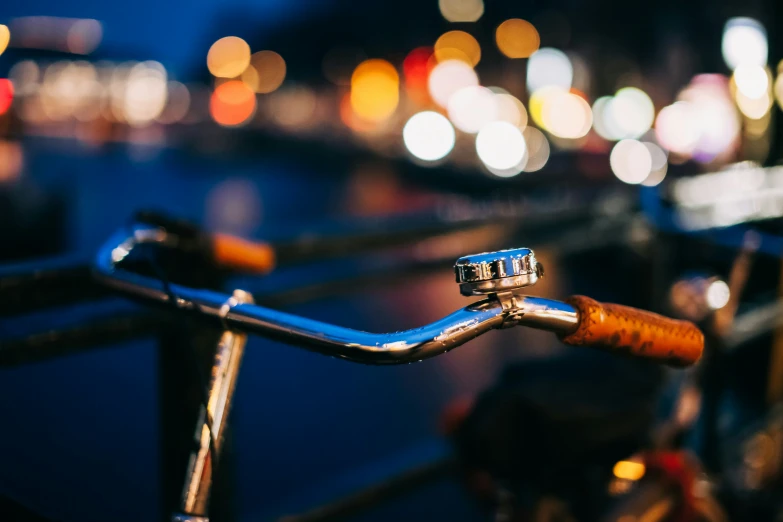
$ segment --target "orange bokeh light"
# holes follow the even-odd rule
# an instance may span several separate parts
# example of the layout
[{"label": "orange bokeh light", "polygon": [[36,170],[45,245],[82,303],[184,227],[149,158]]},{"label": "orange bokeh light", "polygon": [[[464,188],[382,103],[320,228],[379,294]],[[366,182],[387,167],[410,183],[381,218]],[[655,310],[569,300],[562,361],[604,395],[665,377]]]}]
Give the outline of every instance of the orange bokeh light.
[{"label": "orange bokeh light", "polygon": [[256,98],[255,94],[251,88],[241,81],[236,80],[223,83],[217,87],[212,94],[210,101],[210,111],[213,118],[218,124],[225,126],[237,126],[247,122],[254,115],[256,108]]},{"label": "orange bokeh light", "polygon": [[473,36],[463,31],[454,30],[443,34],[436,42],[434,48],[434,52],[438,62],[443,62],[449,60],[459,60],[464,61],[473,66],[477,65],[481,57],[481,49],[479,44]]},{"label": "orange bokeh light", "polygon": [[510,58],[527,58],[540,48],[540,37],[538,32],[534,26],[528,21],[520,19],[509,19],[500,24],[496,31],[496,42],[499,49],[503,54]]},{"label": "orange bokeh light", "polygon": [[399,76],[393,65],[385,60],[377,59],[371,59],[363,62],[356,68],[352,76],[350,98],[352,108],[359,117],[372,122],[380,122],[389,118],[395,111],[399,102]]}]

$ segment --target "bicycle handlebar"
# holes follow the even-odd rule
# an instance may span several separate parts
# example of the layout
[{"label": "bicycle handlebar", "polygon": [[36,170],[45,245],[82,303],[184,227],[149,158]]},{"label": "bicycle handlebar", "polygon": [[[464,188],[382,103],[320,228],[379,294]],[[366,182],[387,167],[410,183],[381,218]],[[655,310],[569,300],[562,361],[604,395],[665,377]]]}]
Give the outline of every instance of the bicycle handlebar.
[{"label": "bicycle handlebar", "polygon": [[[456,263],[463,293],[471,295],[487,294],[486,298],[422,327],[395,333],[374,334],[324,323],[252,304],[238,303],[228,294],[171,284],[126,270],[118,266],[138,244],[149,243],[165,246],[176,246],[176,239],[163,229],[144,225],[136,225],[113,236],[99,252],[95,266],[97,278],[110,287],[145,301],[171,306],[222,322],[225,328],[272,338],[327,355],[369,364],[401,364],[419,361],[448,351],[492,329],[522,325],[552,331],[569,344],[590,345],[608,345],[609,349],[678,366],[685,366],[698,361],[703,344],[701,333],[691,324],[616,305],[603,305],[603,315],[578,300],[570,303],[517,294],[516,290],[533,283],[544,273],[530,250],[520,249],[527,257],[508,258],[508,266],[497,266],[483,259],[463,258]],[[248,250],[245,240],[231,240],[232,252],[229,259],[241,261],[237,254]],[[512,269],[522,272],[511,274]]]}]

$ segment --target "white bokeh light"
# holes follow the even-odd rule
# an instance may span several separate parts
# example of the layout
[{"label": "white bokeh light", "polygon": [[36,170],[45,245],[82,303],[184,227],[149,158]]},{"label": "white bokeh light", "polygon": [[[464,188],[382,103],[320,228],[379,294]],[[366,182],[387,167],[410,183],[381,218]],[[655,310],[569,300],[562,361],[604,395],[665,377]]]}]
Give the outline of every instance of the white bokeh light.
[{"label": "white bokeh light", "polygon": [[442,115],[433,111],[423,111],[414,115],[408,120],[403,129],[403,140],[406,147],[413,156],[423,161],[435,161],[443,158],[451,152],[455,143],[455,132],[450,122]]},{"label": "white bokeh light", "polygon": [[542,48],[531,55],[528,61],[527,68],[527,84],[529,92],[533,92],[544,87],[551,86],[556,86],[567,90],[571,88],[573,79],[573,67],[570,60],[566,54],[559,50],[552,48]]},{"label": "white bokeh light", "polygon": [[733,77],[737,88],[742,94],[749,98],[754,99],[760,98],[768,91],[770,83],[769,77],[763,67],[755,65],[741,65],[735,69]]},{"label": "white bokeh light", "polygon": [[523,135],[526,144],[528,157],[524,167],[524,172],[534,172],[543,168],[546,164],[550,155],[550,145],[545,135],[540,131],[534,127],[528,127],[524,128]]},{"label": "white bokeh light", "polygon": [[647,178],[651,171],[652,167],[652,160],[649,149],[639,141],[631,139],[625,139],[617,143],[612,150],[610,157],[610,165],[613,172],[617,178],[626,183],[631,184],[640,184]]},{"label": "white bokeh light", "polygon": [[692,152],[699,138],[699,130],[693,118],[693,110],[688,102],[679,101],[662,109],[658,115],[655,125],[656,138],[663,147],[678,154],[688,155]]},{"label": "white bokeh light", "polygon": [[642,90],[632,87],[628,87],[619,90],[610,101],[606,110],[605,117],[612,121],[611,125],[615,125],[620,132],[620,138],[639,138],[651,128],[655,117],[654,106],[649,96]]},{"label": "white bokeh light", "polygon": [[477,74],[470,65],[465,62],[458,60],[447,60],[437,64],[430,73],[428,84],[430,94],[435,102],[442,107],[447,107],[449,100],[453,94],[463,88],[473,86],[478,86],[479,83]]},{"label": "white bokeh light", "polygon": [[665,151],[655,143],[644,141],[643,144],[649,151],[651,160],[651,170],[649,174],[641,184],[650,187],[659,185],[665,177],[668,169],[668,159]]},{"label": "white bokeh light", "polygon": [[768,58],[768,41],[766,31],[761,23],[751,18],[740,17],[728,20],[724,28],[722,43],[722,53],[727,66],[732,70],[744,65],[766,66]]},{"label": "white bokeh light", "polygon": [[448,102],[448,115],[455,127],[464,132],[474,134],[480,131],[483,126],[499,118],[498,96],[486,87],[477,86],[463,87],[451,96]]},{"label": "white bokeh light", "polygon": [[514,169],[519,169],[517,173],[523,169],[527,150],[525,140],[519,128],[505,121],[495,121],[484,126],[476,136],[476,148],[479,158],[490,170],[507,171]]},{"label": "white bokeh light", "polygon": [[592,126],[593,118],[591,107],[582,97],[566,91],[561,91],[560,93],[545,100],[542,113],[542,117],[545,129],[557,137],[569,139],[577,139],[586,135]]},{"label": "white bokeh light", "polygon": [[714,280],[708,287],[706,293],[706,298],[707,304],[711,309],[716,310],[720,309],[727,305],[730,299],[730,290],[727,284],[721,280]]}]

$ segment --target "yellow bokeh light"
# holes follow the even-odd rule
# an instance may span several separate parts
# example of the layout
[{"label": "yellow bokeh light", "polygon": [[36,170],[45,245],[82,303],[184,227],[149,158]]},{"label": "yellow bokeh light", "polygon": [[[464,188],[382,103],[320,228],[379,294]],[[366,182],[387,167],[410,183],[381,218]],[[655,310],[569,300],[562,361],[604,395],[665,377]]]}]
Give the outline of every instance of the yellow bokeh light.
[{"label": "yellow bokeh light", "polygon": [[614,465],[613,472],[617,478],[634,481],[641,479],[644,475],[646,471],[645,465],[639,462],[627,461],[619,461]]},{"label": "yellow bokeh light", "polygon": [[510,58],[527,58],[540,48],[540,37],[538,32],[534,26],[530,22],[520,19],[509,19],[499,25],[495,35],[496,43],[500,51],[506,56]]},{"label": "yellow bokeh light", "polygon": [[443,62],[449,60],[462,60],[473,66],[477,65],[481,57],[481,49],[479,44],[473,36],[463,31],[455,31],[444,33],[436,42],[434,46],[434,54],[438,62]]},{"label": "yellow bokeh light", "polygon": [[484,4],[483,0],[439,0],[439,8],[441,13],[445,19],[451,22],[475,22],[484,14]]},{"label": "yellow bokeh light", "polygon": [[285,79],[286,73],[286,62],[277,52],[265,50],[253,54],[250,60],[250,64],[242,74],[242,80],[257,93],[270,93],[278,89]]},{"label": "yellow bokeh light", "polygon": [[251,57],[249,45],[242,39],[238,37],[230,36],[217,40],[210,48],[207,57],[207,65],[209,70],[214,76],[224,78],[233,78],[237,77],[243,73],[250,63]]},{"label": "yellow bokeh light", "polygon": [[0,24],[0,56],[6,49],[10,41],[10,31],[8,27],[4,25]]},{"label": "yellow bokeh light", "polygon": [[361,63],[355,70],[351,79],[351,91],[350,96],[351,106],[356,114],[361,118],[373,122],[378,122],[388,119],[395,111],[399,102],[399,76],[394,66],[385,60],[377,59],[371,59]]}]

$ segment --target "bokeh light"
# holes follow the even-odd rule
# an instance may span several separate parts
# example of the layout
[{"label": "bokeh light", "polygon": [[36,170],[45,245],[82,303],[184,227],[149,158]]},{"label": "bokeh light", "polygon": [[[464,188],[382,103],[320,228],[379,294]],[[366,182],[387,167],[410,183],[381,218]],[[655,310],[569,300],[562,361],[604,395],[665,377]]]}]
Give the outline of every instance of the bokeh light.
[{"label": "bokeh light", "polygon": [[6,25],[0,24],[0,54],[1,56],[6,49],[10,41],[10,30]]},{"label": "bokeh light", "polygon": [[101,41],[103,34],[102,25],[98,20],[90,19],[79,19],[72,24],[67,33],[66,40],[66,46],[69,52],[84,55],[89,54],[97,48]]},{"label": "bokeh light", "polygon": [[761,23],[751,18],[739,17],[728,20],[724,27],[722,42],[722,53],[727,66],[732,70],[744,65],[764,67],[767,63],[768,57],[768,43],[766,31]]},{"label": "bokeh light", "polygon": [[509,19],[500,24],[496,30],[495,39],[499,50],[506,56],[510,58],[528,58],[539,49],[540,43],[540,37],[538,32],[534,26],[528,21],[520,19]]},{"label": "bokeh light", "polygon": [[191,100],[190,92],[184,84],[174,81],[169,81],[167,87],[168,93],[168,97],[166,105],[162,112],[157,118],[158,121],[165,124],[172,124],[182,121],[187,115],[190,108]]},{"label": "bokeh light", "polygon": [[24,163],[24,156],[21,144],[18,142],[0,140],[0,182],[9,182],[18,179],[21,174]]},{"label": "bokeh light", "polygon": [[756,65],[740,65],[734,70],[733,79],[738,91],[748,98],[755,99],[762,97],[768,91],[770,80],[764,67]]},{"label": "bokeh light", "polygon": [[474,67],[479,63],[481,56],[481,49],[479,44],[475,38],[467,32],[455,30],[446,33],[439,37],[434,46],[434,54],[438,62],[442,62],[450,60],[462,60]]},{"label": "bokeh light", "polygon": [[555,136],[568,139],[577,139],[586,135],[589,131],[593,122],[591,107],[584,98],[573,93],[557,89],[552,91],[553,95],[545,98],[543,103],[542,114],[543,128]]},{"label": "bokeh light", "polygon": [[666,152],[654,143],[646,141],[641,143],[649,150],[651,161],[651,169],[649,174],[641,184],[645,186],[656,186],[662,182],[666,175],[668,168],[668,160]]},{"label": "bokeh light", "polygon": [[414,157],[424,161],[436,161],[442,159],[451,152],[455,143],[455,132],[450,122],[442,115],[433,111],[423,111],[414,115],[408,120],[403,129],[403,140],[407,149]]},{"label": "bokeh light", "polygon": [[453,94],[464,87],[475,86],[479,84],[478,76],[472,67],[463,61],[459,60],[450,60],[436,64],[430,74],[428,82],[429,92],[433,100],[439,105],[444,108],[448,106],[448,101]]},{"label": "bokeh light", "polygon": [[655,116],[654,106],[648,95],[640,89],[632,87],[628,87],[619,90],[609,104],[607,117],[611,119],[621,132],[621,138],[639,138],[652,127]]},{"label": "bokeh light", "polygon": [[273,51],[265,50],[253,54],[250,59],[250,63],[241,76],[242,79],[254,92],[263,94],[270,93],[278,89],[285,79],[286,73],[286,64],[282,56]]},{"label": "bokeh light", "polygon": [[397,108],[399,101],[399,76],[393,65],[385,60],[377,59],[371,59],[363,62],[357,67],[352,76],[350,98],[352,107],[357,116],[371,122],[380,122],[389,118]]},{"label": "bokeh light", "polygon": [[127,122],[135,126],[143,126],[149,123],[159,116],[165,107],[168,94],[167,85],[167,76],[165,70],[159,62],[145,62],[136,65],[130,70],[125,89],[124,114]]},{"label": "bokeh light", "polygon": [[475,22],[480,19],[484,12],[484,4],[483,0],[439,0],[438,3],[441,14],[448,22]]},{"label": "bokeh light", "polygon": [[312,89],[304,85],[291,85],[272,93],[269,103],[274,120],[281,125],[292,129],[309,126],[313,120],[317,105],[317,99],[315,94]]},{"label": "bokeh light", "polygon": [[0,79],[0,115],[1,115],[8,111],[13,101],[14,95],[14,87],[10,79]]},{"label": "bokeh light", "polygon": [[493,173],[499,174],[495,171],[511,171],[516,170],[515,174],[521,171],[524,167],[523,163],[527,154],[526,144],[522,132],[515,126],[505,121],[495,121],[484,126],[476,136],[476,148],[479,158]]},{"label": "bokeh light", "polygon": [[420,47],[411,51],[406,57],[403,62],[403,69],[406,91],[409,97],[417,104],[424,105],[431,101],[429,94],[427,85],[430,72],[433,65],[434,65],[432,60],[433,52],[432,48],[426,47]]},{"label": "bokeh light", "polygon": [[730,289],[727,283],[718,279],[708,285],[705,296],[707,304],[712,310],[717,310],[722,308],[727,305],[730,299]]},{"label": "bokeh light", "polygon": [[681,155],[689,155],[693,150],[699,138],[699,130],[690,103],[683,101],[678,101],[671,105],[664,107],[659,113],[656,119],[655,126],[656,137],[660,144],[668,150]]},{"label": "bokeh light", "polygon": [[498,106],[496,96],[490,89],[480,86],[469,86],[461,89],[451,96],[448,103],[448,115],[455,127],[464,132],[473,134],[479,132],[483,126],[498,119]]},{"label": "bokeh light", "polygon": [[740,91],[737,91],[735,98],[736,103],[742,114],[751,119],[758,120],[764,117],[769,111],[773,103],[772,98],[767,90],[759,98],[750,98]]},{"label": "bokeh light", "polygon": [[497,111],[497,119],[508,122],[522,129],[527,126],[528,118],[527,110],[519,99],[512,95],[506,92],[497,92],[495,96]]},{"label": "bokeh light", "polygon": [[225,126],[238,126],[248,121],[254,115],[256,108],[256,96],[252,89],[241,81],[233,80],[221,84],[215,88],[210,100],[210,112],[214,120],[219,124]]},{"label": "bokeh light", "polygon": [[622,139],[624,131],[619,126],[613,117],[611,109],[611,102],[615,99],[611,96],[604,96],[597,99],[593,105],[593,127],[597,134],[603,138],[610,141],[616,141]]},{"label": "bokeh light", "polygon": [[649,149],[643,144],[637,140],[631,139],[626,139],[618,142],[613,148],[610,155],[610,165],[613,172],[618,179],[628,184],[640,184],[647,178],[651,171],[652,167],[652,160]]},{"label": "bokeh light", "polygon": [[243,39],[233,36],[229,36],[217,40],[210,48],[207,55],[207,65],[210,73],[219,78],[233,78],[237,77],[243,73],[250,63],[251,57],[250,47]]},{"label": "bokeh light", "polygon": [[570,89],[573,79],[573,67],[567,55],[561,51],[551,48],[542,48],[531,55],[528,61],[527,68],[527,85],[530,92],[534,92],[539,89],[550,86],[555,86],[560,87],[566,90]]},{"label": "bokeh light", "polygon": [[533,127],[526,127],[523,131],[523,136],[526,144],[527,154],[527,160],[524,167],[524,172],[534,172],[543,168],[546,164],[550,155],[550,145],[545,135],[540,131]]}]

